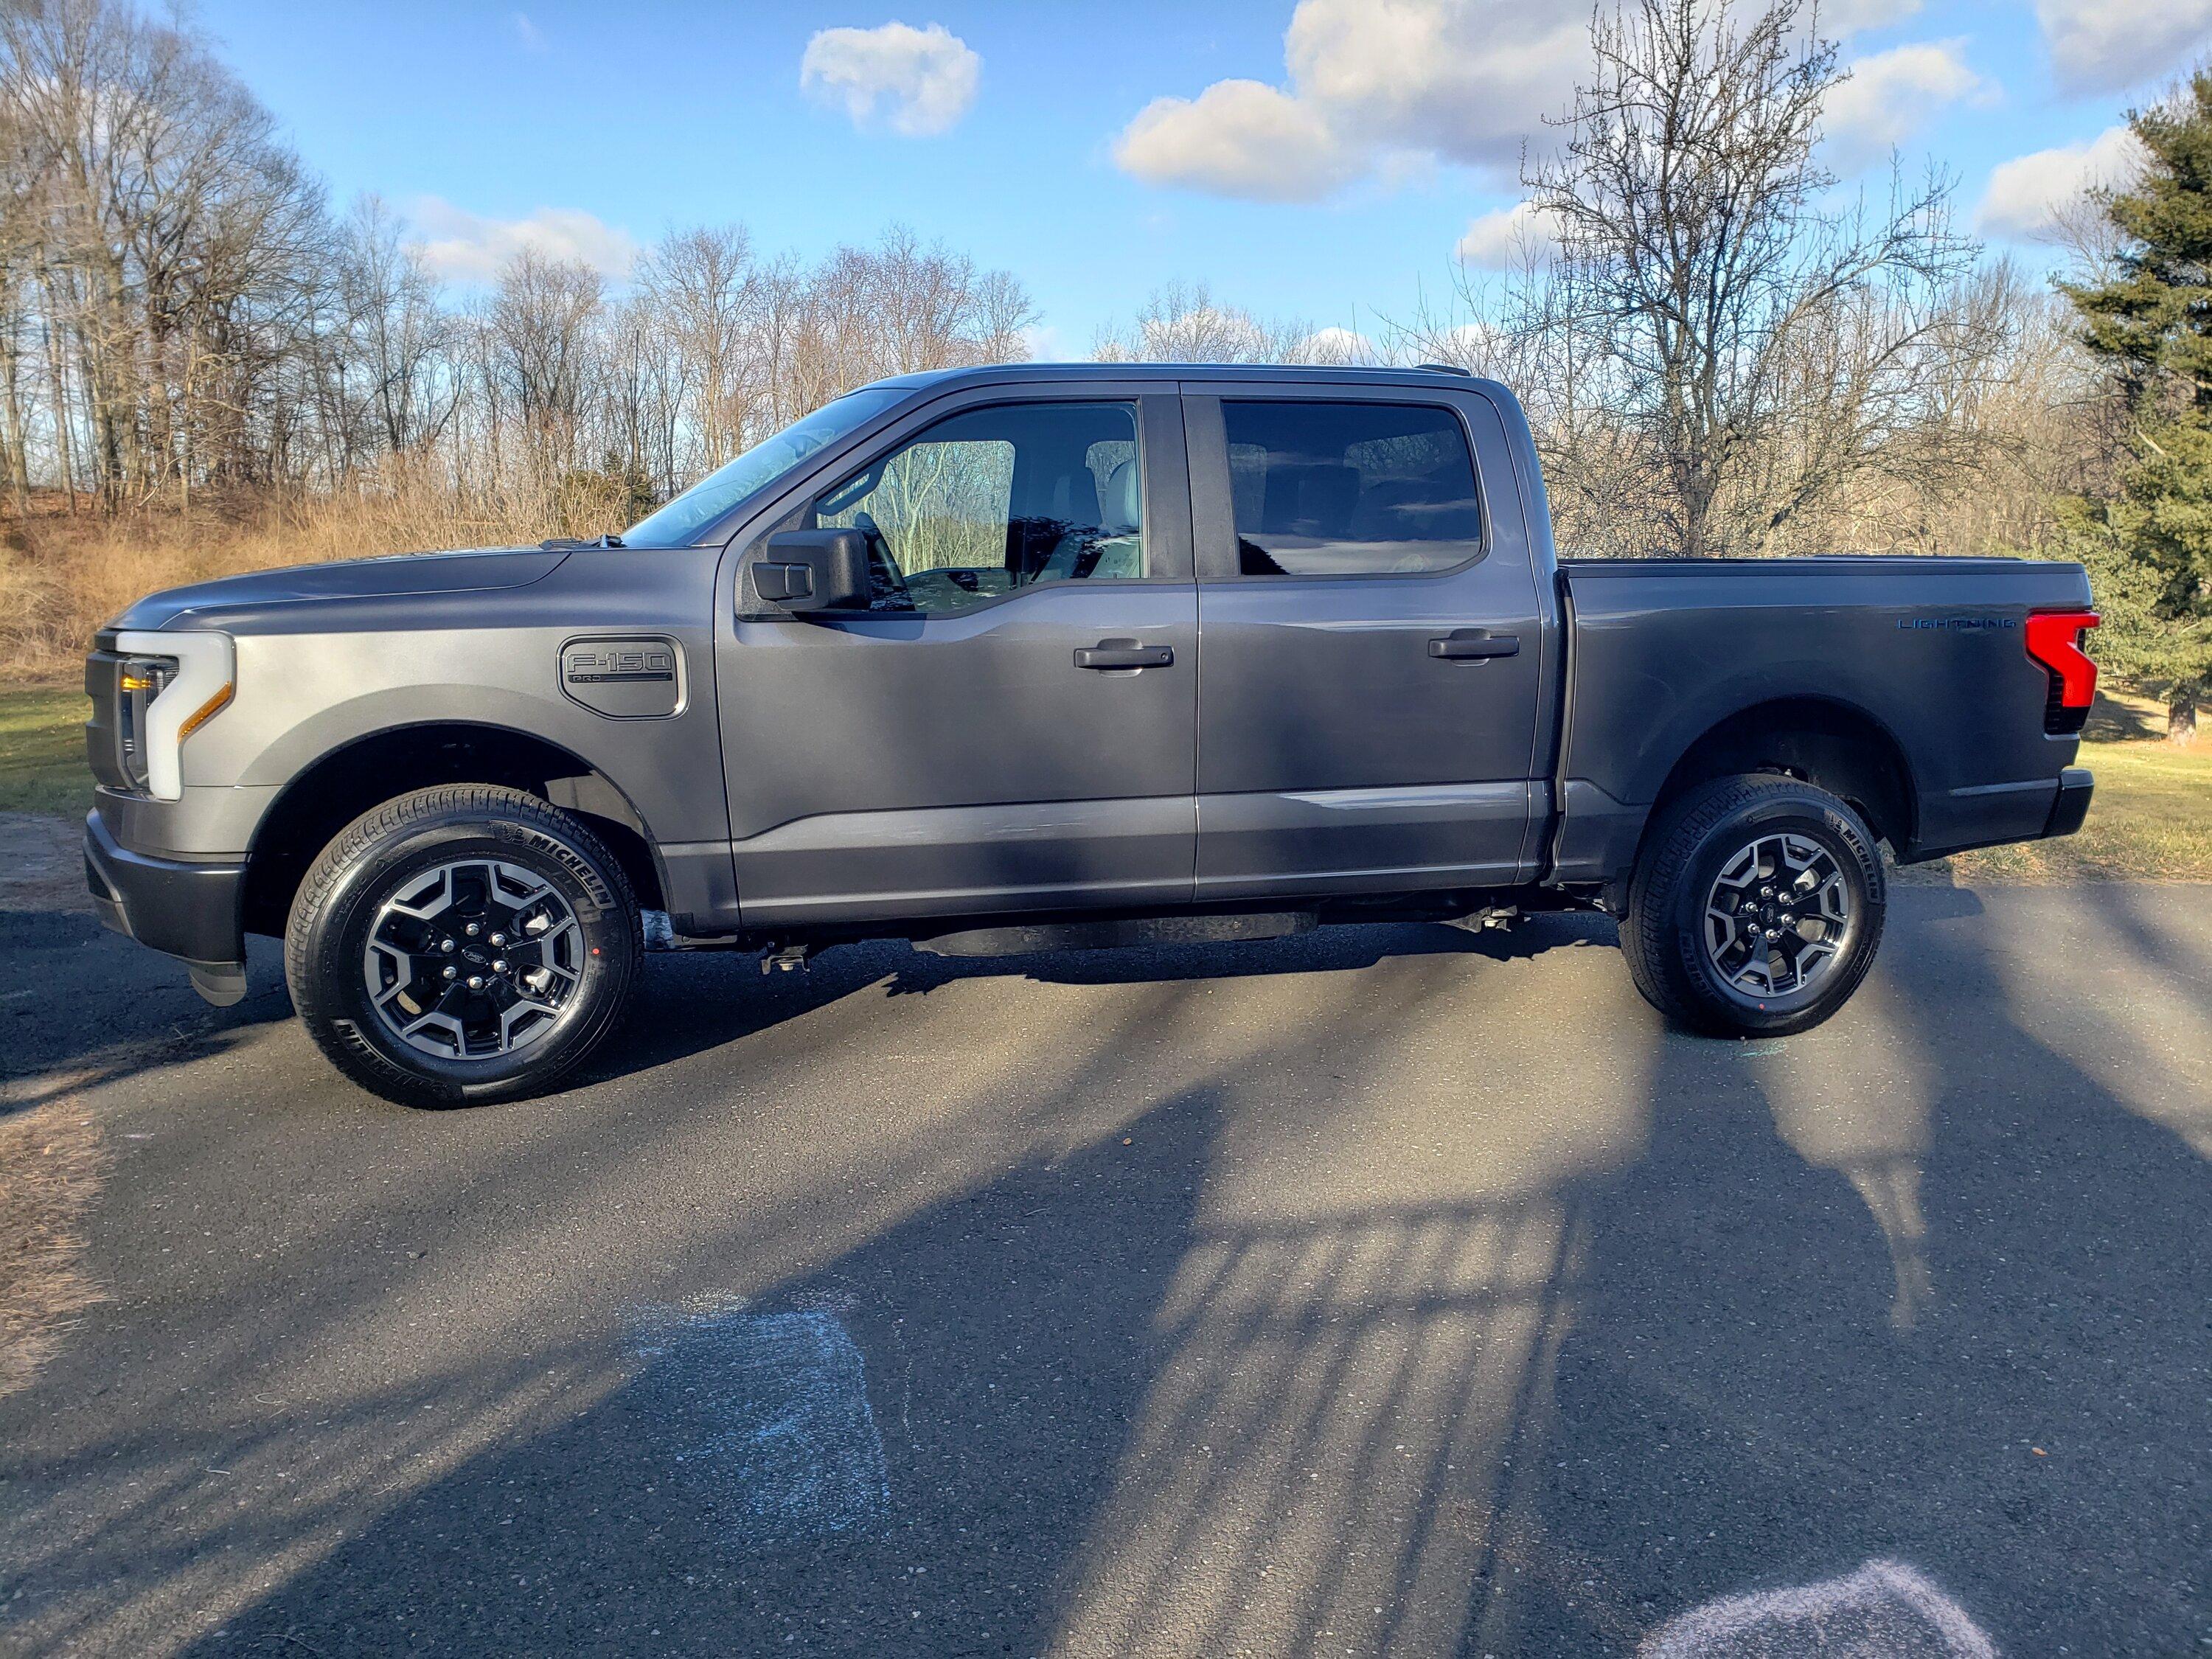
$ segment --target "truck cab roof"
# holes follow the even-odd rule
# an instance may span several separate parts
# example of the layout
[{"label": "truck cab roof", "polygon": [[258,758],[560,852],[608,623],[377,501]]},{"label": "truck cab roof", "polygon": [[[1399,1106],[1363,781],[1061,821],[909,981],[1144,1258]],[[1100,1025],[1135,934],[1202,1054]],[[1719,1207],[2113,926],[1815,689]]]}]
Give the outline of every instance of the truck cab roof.
[{"label": "truck cab roof", "polygon": [[1449,386],[1464,389],[1475,380],[1467,371],[1439,365],[1409,367],[1328,367],[1313,365],[1085,362],[1026,362],[965,367],[887,377],[871,383],[873,386],[900,389],[945,389],[997,384],[1077,383],[1091,381],[1174,383],[1187,380],[1251,381],[1255,384],[1292,382],[1303,385],[1336,383],[1350,386]]}]

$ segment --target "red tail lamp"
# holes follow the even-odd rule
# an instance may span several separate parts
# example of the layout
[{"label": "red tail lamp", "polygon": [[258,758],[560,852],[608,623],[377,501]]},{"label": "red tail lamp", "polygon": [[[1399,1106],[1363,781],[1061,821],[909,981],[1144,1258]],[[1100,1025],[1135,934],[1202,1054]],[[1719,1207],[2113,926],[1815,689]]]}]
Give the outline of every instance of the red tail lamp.
[{"label": "red tail lamp", "polygon": [[2100,616],[2089,611],[2065,611],[2033,614],[2026,620],[2025,643],[2027,654],[2047,671],[2051,678],[2051,690],[2045,709],[2045,731],[2054,733],[2077,733],[2082,727],[2094,701],[2098,673],[2097,665],[2080,647],[2084,632],[2100,624]]}]

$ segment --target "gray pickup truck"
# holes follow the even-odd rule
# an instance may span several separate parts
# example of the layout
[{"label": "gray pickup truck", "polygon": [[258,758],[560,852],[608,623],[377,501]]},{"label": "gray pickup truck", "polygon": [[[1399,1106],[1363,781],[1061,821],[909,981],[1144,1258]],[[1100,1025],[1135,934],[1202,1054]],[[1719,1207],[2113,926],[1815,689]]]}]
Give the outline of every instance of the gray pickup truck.
[{"label": "gray pickup truck", "polygon": [[751,449],[618,538],[304,567],[222,580],[146,598],[100,632],[90,657],[88,882],[108,925],[182,959],[211,1001],[243,994],[246,933],[281,937],[294,1006],[330,1059],[368,1089],[412,1103],[489,1099],[539,1090],[585,1058],[618,1021],[647,947],[731,947],[788,967],[826,944],[879,936],[962,954],[1270,937],[1324,923],[1409,918],[1472,923],[1569,907],[1612,913],[1638,989],[1670,1018],[1709,1032],[1788,1034],[1825,1019],[1867,973],[1883,925],[1884,864],[2076,830],[2093,783],[2073,763],[2096,676],[2079,642],[2096,619],[2080,566],[1969,557],[1559,562],[1528,426],[1504,387],[1447,371],[1092,365],[987,368],[890,379],[845,395]]}]

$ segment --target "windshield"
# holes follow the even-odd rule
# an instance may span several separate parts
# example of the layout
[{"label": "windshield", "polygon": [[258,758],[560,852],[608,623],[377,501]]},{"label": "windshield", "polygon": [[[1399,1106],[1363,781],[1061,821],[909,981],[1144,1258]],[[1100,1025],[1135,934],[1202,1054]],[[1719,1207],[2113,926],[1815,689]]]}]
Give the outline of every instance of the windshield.
[{"label": "windshield", "polygon": [[904,389],[866,388],[837,398],[759,443],[712,473],[623,532],[620,543],[629,547],[673,547],[688,545],[699,532],[746,497],[777,478],[799,461],[843,438],[869,419],[910,395]]}]

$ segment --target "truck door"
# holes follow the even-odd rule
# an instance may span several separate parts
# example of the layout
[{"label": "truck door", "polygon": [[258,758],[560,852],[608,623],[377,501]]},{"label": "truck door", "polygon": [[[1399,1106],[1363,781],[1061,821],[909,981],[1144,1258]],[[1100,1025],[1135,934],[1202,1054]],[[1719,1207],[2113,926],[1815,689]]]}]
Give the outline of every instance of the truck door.
[{"label": "truck door", "polygon": [[720,654],[720,691],[736,878],[747,927],[1188,902],[1194,880],[1197,639],[1181,410],[1169,388],[1091,384],[1077,388],[983,388],[932,404],[892,429],[870,459],[829,480],[777,528],[857,527],[868,535],[875,587],[867,610],[785,617],[751,597],[750,548],[736,579],[734,635]]},{"label": "truck door", "polygon": [[1537,584],[1504,428],[1492,405],[1474,391],[1226,380],[1183,383],[1204,657],[1199,726],[1198,900],[1506,885],[1520,877],[1534,795],[1541,644]]}]

